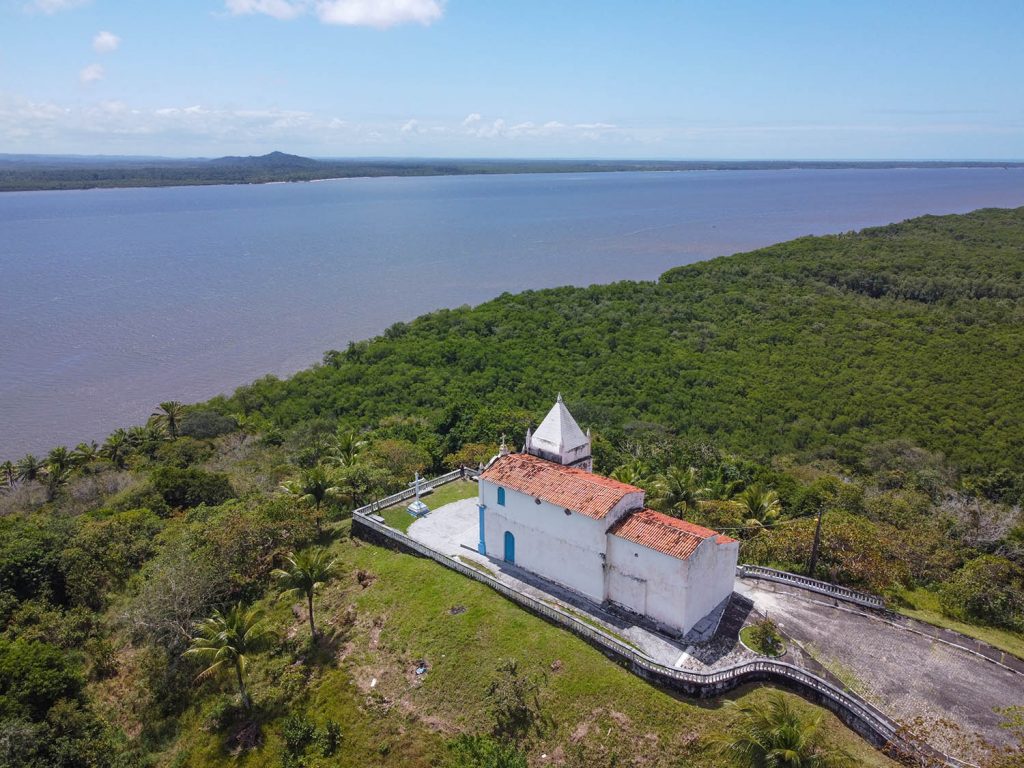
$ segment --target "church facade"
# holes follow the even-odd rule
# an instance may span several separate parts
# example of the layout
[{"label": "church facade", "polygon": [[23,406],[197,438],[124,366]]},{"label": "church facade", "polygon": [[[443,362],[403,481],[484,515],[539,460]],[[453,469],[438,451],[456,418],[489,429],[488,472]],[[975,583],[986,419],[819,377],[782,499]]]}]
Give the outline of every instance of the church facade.
[{"label": "church facade", "polygon": [[535,432],[527,432],[523,453],[500,452],[479,477],[479,553],[515,565],[579,593],[597,603],[612,603],[648,618],[670,630],[685,633],[732,594],[739,542],[716,532],[645,508],[643,489],[592,473],[590,434],[582,431],[560,397]]}]

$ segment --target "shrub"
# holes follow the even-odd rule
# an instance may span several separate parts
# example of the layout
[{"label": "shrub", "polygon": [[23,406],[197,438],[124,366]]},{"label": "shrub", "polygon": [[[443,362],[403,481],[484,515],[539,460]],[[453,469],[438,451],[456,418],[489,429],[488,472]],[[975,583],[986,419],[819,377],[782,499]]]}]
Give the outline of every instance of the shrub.
[{"label": "shrub", "polygon": [[203,462],[211,456],[213,452],[212,447],[206,443],[188,436],[182,436],[175,440],[164,443],[157,450],[155,456],[156,460],[168,466],[183,468]]},{"label": "shrub", "polygon": [[183,418],[179,427],[179,435],[202,439],[210,439],[234,431],[237,427],[236,421],[230,417],[212,410],[201,409],[188,412]]},{"label": "shrub", "polygon": [[464,734],[448,743],[449,759],[445,764],[446,768],[527,768],[527,756],[513,745],[498,741],[489,736]]},{"label": "shrub", "polygon": [[748,637],[754,651],[770,656],[780,656],[784,648],[783,640],[775,624],[768,617],[749,627]]},{"label": "shrub", "polygon": [[984,555],[969,562],[940,588],[940,600],[944,612],[953,617],[1016,630],[1024,629],[1024,569],[1005,558],[993,555]]},{"label": "shrub", "polygon": [[53,705],[60,699],[77,697],[83,685],[81,673],[64,652],[50,644],[19,639],[11,641],[0,639],[0,718],[26,717],[34,721],[41,721]]},{"label": "shrub", "polygon": [[203,504],[214,506],[235,497],[234,491],[226,474],[206,471],[198,468],[188,468],[164,467],[152,472],[153,487],[162,497],[169,507],[178,509],[194,507]]}]

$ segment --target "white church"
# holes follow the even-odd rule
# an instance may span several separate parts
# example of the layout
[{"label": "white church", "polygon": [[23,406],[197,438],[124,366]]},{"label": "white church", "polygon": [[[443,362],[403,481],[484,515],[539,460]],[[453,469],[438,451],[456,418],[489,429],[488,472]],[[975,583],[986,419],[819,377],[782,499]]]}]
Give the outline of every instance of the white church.
[{"label": "white church", "polygon": [[535,433],[528,430],[522,454],[503,451],[491,461],[479,478],[479,553],[515,565],[600,603],[611,603],[643,616],[672,631],[685,634],[732,594],[739,542],[715,531],[645,508],[643,489],[592,473],[591,440],[572,417],[560,396]]}]

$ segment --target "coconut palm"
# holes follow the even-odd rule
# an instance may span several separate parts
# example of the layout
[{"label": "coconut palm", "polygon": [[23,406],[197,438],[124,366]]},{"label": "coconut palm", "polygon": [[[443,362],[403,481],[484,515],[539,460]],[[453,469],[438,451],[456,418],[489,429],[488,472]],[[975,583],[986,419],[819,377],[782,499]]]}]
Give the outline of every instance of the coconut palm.
[{"label": "coconut palm", "polygon": [[75,465],[75,461],[71,451],[66,446],[59,446],[54,448],[48,453],[46,461],[46,470],[47,474],[54,473],[64,473],[71,470]]},{"label": "coconut palm", "polygon": [[839,768],[853,764],[853,757],[843,750],[828,745],[822,715],[810,716],[798,712],[784,695],[774,691],[761,702],[742,705],[734,701],[727,701],[725,707],[739,714],[739,720],[731,732],[716,739],[715,744],[720,753],[741,768]]},{"label": "coconut palm", "polygon": [[95,441],[88,443],[82,442],[77,445],[72,453],[72,459],[75,466],[84,467],[90,464],[99,457],[99,446]]},{"label": "coconut palm", "polygon": [[298,478],[287,481],[280,486],[281,490],[295,497],[303,503],[312,503],[316,511],[315,519],[318,535],[321,531],[321,513],[322,505],[325,500],[339,496],[342,492],[335,474],[331,469],[321,464],[302,470]]},{"label": "coconut palm", "polygon": [[184,655],[194,657],[209,665],[196,677],[197,681],[213,676],[233,667],[243,706],[251,710],[252,703],[245,684],[245,678],[249,657],[263,645],[269,633],[261,611],[254,607],[245,607],[240,603],[223,612],[217,610],[208,618],[196,624],[196,633]]},{"label": "coconut palm", "polygon": [[178,435],[178,430],[185,411],[185,407],[180,401],[166,401],[160,403],[157,410],[150,417],[152,422],[165,428],[169,436],[174,440]]},{"label": "coconut palm", "polygon": [[272,570],[272,575],[277,581],[282,590],[280,598],[293,598],[304,596],[307,602],[309,621],[312,636],[315,640],[317,634],[314,618],[314,592],[333,578],[337,560],[330,556],[327,550],[322,548],[311,548],[298,553],[290,553],[286,558],[286,567]]},{"label": "coconut palm", "polygon": [[46,499],[49,503],[55,500],[60,490],[66,485],[70,478],[71,474],[71,467],[59,463],[48,464],[45,470],[40,476],[46,490]]},{"label": "coconut palm", "polygon": [[133,426],[126,431],[128,443],[132,451],[140,453],[152,458],[158,447],[165,439],[164,427],[157,423],[152,423],[144,426]]},{"label": "coconut palm", "polygon": [[731,479],[723,466],[719,466],[716,472],[704,481],[704,498],[709,500],[732,501],[742,489],[743,481],[738,479]]},{"label": "coconut palm", "polygon": [[17,462],[16,467],[16,480],[27,482],[38,480],[45,468],[46,464],[32,454],[28,454]]},{"label": "coconut palm", "polygon": [[0,479],[2,479],[7,488],[12,488],[16,482],[17,470],[15,466],[11,461],[8,460],[0,464]]},{"label": "coconut palm", "polygon": [[650,480],[651,474],[649,466],[639,459],[634,458],[619,466],[614,469],[611,474],[612,478],[621,482],[636,486],[642,485],[646,483]]},{"label": "coconut palm", "polygon": [[124,468],[127,455],[130,450],[130,441],[127,431],[120,427],[109,436],[100,450],[100,455],[108,459],[118,468]]},{"label": "coconut palm", "polygon": [[695,468],[691,467],[686,468],[672,467],[655,479],[653,491],[653,503],[662,510],[677,516],[690,512],[695,512],[698,508],[698,501],[703,497],[705,490],[701,484],[699,474]]},{"label": "coconut palm", "polygon": [[776,492],[758,483],[749,487],[740,494],[737,500],[740,504],[748,525],[757,526],[766,526],[775,523],[781,515],[782,511],[781,503]]},{"label": "coconut palm", "polygon": [[338,428],[330,443],[330,463],[342,466],[349,466],[355,463],[361,450],[365,447],[366,443],[360,439],[358,434],[355,430]]}]

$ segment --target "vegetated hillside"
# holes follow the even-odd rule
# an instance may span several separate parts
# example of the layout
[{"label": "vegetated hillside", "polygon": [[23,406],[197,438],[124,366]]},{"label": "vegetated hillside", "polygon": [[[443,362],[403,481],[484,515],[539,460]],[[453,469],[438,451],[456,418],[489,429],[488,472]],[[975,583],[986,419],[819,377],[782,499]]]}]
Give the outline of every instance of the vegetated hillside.
[{"label": "vegetated hillside", "polygon": [[[286,380],[266,379],[206,404],[159,403],[148,424],[115,431],[103,442],[0,462],[0,766],[443,766],[447,768],[738,765],[715,746],[739,737],[750,720],[734,707],[683,701],[632,676],[575,637],[534,618],[481,585],[429,561],[350,539],[348,515],[354,507],[407,486],[414,474],[483,461],[545,413],[560,388],[581,423],[595,428],[595,468],[644,487],[653,508],[728,531],[741,541],[741,559],[806,572],[817,514],[822,514],[818,577],[888,595],[892,607],[986,640],[1024,659],[1024,536],[1019,379],[1024,209],[925,219],[840,237],[810,238],[670,272],[659,281],[506,295],[479,308],[437,312],[325,357],[325,364]],[[852,751],[855,765],[892,765],[829,716],[803,750],[807,763],[838,746]],[[313,600],[321,637],[313,640],[307,602],[274,570],[317,561],[336,563]],[[213,643],[245,650],[244,697],[233,663],[208,672],[211,656],[184,653]],[[1018,766],[1024,753],[1024,725],[1013,711],[1018,744],[994,754],[979,747],[976,762],[986,768]],[[220,632],[254,617],[249,608],[264,612],[260,633]],[[765,702],[768,692],[751,688],[735,695],[745,707]],[[789,695],[801,732],[816,714]],[[472,495],[468,483],[442,488],[436,501]]]},{"label": "vegetated hillside", "polygon": [[382,337],[325,355],[325,364],[281,382],[268,377],[242,389],[221,405],[232,411],[259,412],[283,427],[319,415],[362,425],[394,413],[423,414],[453,449],[460,443],[494,439],[502,429],[518,440],[523,414],[534,419],[561,389],[582,420],[613,439],[628,434],[631,423],[645,422],[755,458],[790,453],[803,458],[831,457],[852,469],[862,465],[865,447],[898,437],[944,455],[963,472],[987,476],[1002,470],[1020,476],[1024,453],[1024,209],[979,211],[965,216],[929,217],[844,235],[804,238],[757,251],[671,270],[656,283],[633,282],[506,295],[478,307],[439,311],[388,329]]}]

